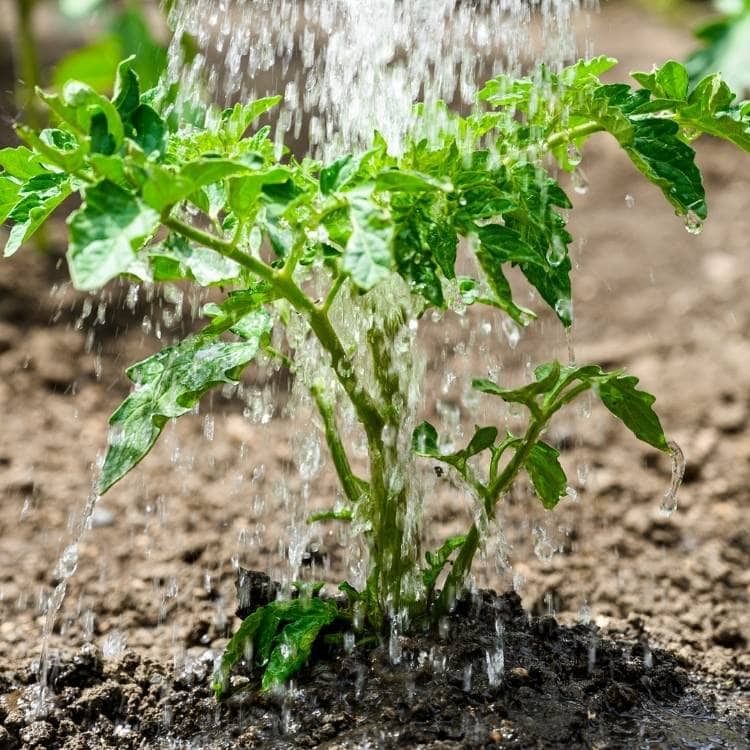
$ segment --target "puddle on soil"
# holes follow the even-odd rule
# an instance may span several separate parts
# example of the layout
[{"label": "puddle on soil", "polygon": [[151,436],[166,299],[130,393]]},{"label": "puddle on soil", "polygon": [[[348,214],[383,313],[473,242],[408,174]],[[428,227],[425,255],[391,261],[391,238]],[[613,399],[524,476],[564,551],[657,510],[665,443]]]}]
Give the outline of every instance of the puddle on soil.
[{"label": "puddle on soil", "polygon": [[642,709],[619,716],[617,722],[607,727],[607,747],[623,746],[644,750],[648,749],[671,750],[747,750],[750,746],[750,717],[724,721],[711,714],[702,703],[688,695],[673,706],[647,706]]}]

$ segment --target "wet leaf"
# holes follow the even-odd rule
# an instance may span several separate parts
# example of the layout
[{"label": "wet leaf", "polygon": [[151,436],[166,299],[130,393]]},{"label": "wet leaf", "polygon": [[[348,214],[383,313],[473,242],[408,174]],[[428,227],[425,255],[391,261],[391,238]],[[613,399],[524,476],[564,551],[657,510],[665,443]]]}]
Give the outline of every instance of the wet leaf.
[{"label": "wet leaf", "polygon": [[225,285],[233,281],[237,281],[241,275],[241,267],[235,262],[211,249],[191,244],[188,240],[176,235],[170,235],[165,242],[149,248],[148,254],[153,272],[154,281],[170,281],[186,279],[193,280],[202,286]]},{"label": "wet leaf", "polygon": [[[6,243],[4,253],[5,257],[12,256],[24,243],[28,241],[53,212],[73,191],[70,182],[64,174],[42,173],[30,178],[18,191],[16,200],[6,216],[13,224]],[[12,182],[7,189],[12,196]]]},{"label": "wet leaf", "polygon": [[563,469],[559,462],[559,451],[546,443],[538,441],[531,449],[524,465],[531,479],[536,493],[547,510],[551,510],[558,504],[559,500],[567,494],[567,478]]},{"label": "wet leaf", "polygon": [[84,205],[72,214],[69,219],[70,239],[68,250],[68,261],[71,277],[76,288],[87,291],[97,289],[120,274],[127,272],[136,259],[136,252],[153,236],[160,224],[160,216],[128,191],[106,180],[86,190]]},{"label": "wet leaf", "polygon": [[262,680],[262,689],[266,690],[282,685],[303,666],[311,654],[312,648],[322,628],[332,623],[339,614],[335,603],[313,598],[309,602],[301,603],[294,619],[287,623],[275,640],[275,646],[269,658]]},{"label": "wet leaf", "polygon": [[437,191],[449,192],[453,189],[450,183],[442,182],[428,175],[422,174],[412,170],[395,169],[382,172],[376,177],[376,189],[393,192],[400,192],[415,193]]},{"label": "wet leaf", "polygon": [[638,378],[631,376],[616,376],[607,378],[595,383],[595,389],[599,397],[609,411],[622,421],[637,438],[662,451],[669,452],[668,443],[659,419],[652,407],[655,400],[654,396],[635,387],[638,383]]},{"label": "wet leaf", "polygon": [[239,141],[254,121],[262,115],[279,104],[282,100],[282,96],[271,96],[256,100],[247,104],[235,104],[233,108],[224,111],[222,115],[222,130],[230,140],[235,142]]},{"label": "wet leaf", "polygon": [[389,276],[391,269],[393,233],[393,227],[385,212],[364,195],[353,196],[349,198],[350,216],[352,232],[343,254],[343,267],[357,286],[366,291]]},{"label": "wet leaf", "polygon": [[425,554],[425,560],[428,567],[422,571],[422,576],[423,582],[428,592],[432,592],[440,574],[449,561],[451,554],[457,549],[463,546],[466,540],[466,535],[456,535],[446,540],[437,551],[433,552],[427,551]]},{"label": "wet leaf", "polygon": [[535,401],[538,396],[548,394],[559,382],[561,369],[558,362],[554,362],[547,365],[538,367],[535,371],[536,380],[523,387],[515,389],[506,389],[487,379],[474,379],[471,384],[474,389],[489,395],[494,395],[509,403],[519,403],[527,405]]},{"label": "wet leaf", "polygon": [[128,369],[128,375],[135,385],[134,390],[111,416],[108,448],[98,485],[98,492],[103,493],[132,469],[148,454],[168,420],[189,413],[205,392],[218,385],[235,383],[242,369],[257,355],[261,339],[270,328],[270,318],[266,315],[263,323],[257,326],[257,336],[238,342],[223,342],[212,336],[198,335],[186,339],[174,346],[168,347]]}]

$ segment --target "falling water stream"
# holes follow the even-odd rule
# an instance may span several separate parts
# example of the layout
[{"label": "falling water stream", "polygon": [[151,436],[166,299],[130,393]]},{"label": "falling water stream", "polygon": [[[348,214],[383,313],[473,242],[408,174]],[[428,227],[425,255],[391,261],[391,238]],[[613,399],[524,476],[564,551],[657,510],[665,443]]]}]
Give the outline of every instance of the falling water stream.
[{"label": "falling water stream", "polygon": [[[223,104],[281,92],[285,98],[274,125],[278,142],[290,139],[325,159],[345,150],[363,148],[377,128],[396,151],[412,121],[412,102],[445,100],[467,108],[485,79],[500,72],[518,73],[541,60],[556,68],[574,58],[578,50],[572,23],[577,14],[593,9],[593,3],[570,0],[236,0],[176,0],[170,21],[175,33],[169,56],[169,77],[181,83],[185,97],[199,96]],[[499,404],[490,416],[468,384],[472,376],[517,374],[522,329],[496,311],[467,311],[456,298],[452,312],[418,321],[410,309],[409,292],[396,283],[369,296],[379,304],[341,297],[330,313],[347,348],[357,351],[367,349],[357,337],[380,322],[378,316],[395,305],[403,306],[408,322],[396,344],[410,417],[392,439],[403,459],[402,473],[391,481],[409,484],[415,528],[426,496],[435,489],[436,479],[415,470],[408,445],[417,414],[426,401],[437,410],[439,431],[450,444],[460,444],[474,420],[512,424],[520,414]],[[325,468],[325,450],[318,430],[292,437],[299,487],[291,488],[288,476],[280,477],[273,495],[290,520],[281,550],[288,566],[278,574],[286,581],[296,579],[313,534],[305,520],[316,483]],[[97,499],[90,497],[57,566],[57,585],[47,604],[40,661],[40,709],[44,703],[49,664],[48,643],[77,563],[79,544],[90,523]],[[312,413],[312,405],[304,384],[321,373],[321,352],[302,319],[293,317],[284,335],[295,354],[296,380],[283,412],[291,417]],[[247,387],[245,416],[253,422],[265,424],[276,409],[273,390],[262,386]],[[500,529],[489,529],[487,519],[477,518],[490,537],[482,552],[502,574],[510,573],[509,547]],[[534,520],[529,529],[537,556],[548,560],[561,545],[558,532]],[[350,549],[346,561],[354,586],[362,583],[364,568],[355,526],[343,539]],[[502,625],[498,624],[496,649],[487,652],[486,671],[491,684],[502,682],[504,665]],[[673,479],[660,508],[671,514],[685,465],[679,447],[672,443]],[[361,459],[365,449],[353,414],[344,407],[339,415],[347,439]],[[436,393],[424,394],[420,389],[426,367],[445,368]],[[266,468],[258,464],[246,491],[262,517],[266,500],[253,487]],[[575,361],[573,339],[556,332],[553,347],[571,362]],[[185,31],[197,39],[199,54],[186,62],[179,39]],[[394,615],[390,655],[395,663],[400,659],[400,618]],[[437,350],[417,350],[417,330],[436,343]],[[204,437],[211,442],[215,431],[212,415],[204,416]],[[579,170],[572,188],[584,194],[588,185]],[[534,363],[527,357],[521,364],[522,377],[530,378]],[[354,362],[367,385],[366,358]],[[588,468],[578,466],[579,484],[585,484]],[[479,505],[469,496],[465,499],[473,513]],[[585,420],[590,414],[590,405],[579,413]],[[471,685],[471,670],[463,681]]]}]

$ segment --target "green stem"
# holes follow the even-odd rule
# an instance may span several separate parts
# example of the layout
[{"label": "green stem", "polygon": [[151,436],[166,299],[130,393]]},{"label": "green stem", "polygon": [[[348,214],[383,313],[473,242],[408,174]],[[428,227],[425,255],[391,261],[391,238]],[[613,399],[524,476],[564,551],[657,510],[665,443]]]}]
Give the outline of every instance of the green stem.
[{"label": "green stem", "polygon": [[[546,412],[541,415],[541,419],[533,419],[518,449],[501,474],[487,487],[484,496],[485,510],[488,521],[494,518],[498,497],[510,487],[523,466],[529,454],[551,415]],[[435,610],[435,616],[440,616],[449,611],[457,593],[463,585],[471,566],[480,542],[479,530],[475,522],[467,534],[466,539],[447,577]]]},{"label": "green stem", "polygon": [[605,130],[597,121],[588,121],[580,124],[571,128],[560,131],[550,136],[544,144],[544,150],[549,151],[553,150],[562,145],[573,142],[578,139]]},{"label": "green stem", "polygon": [[325,312],[316,306],[312,300],[285,274],[276,271],[266,263],[241,251],[231,243],[170,216],[163,216],[163,225],[183,236],[213,250],[234,261],[270,285],[292,304],[296,311],[304,316],[324,349],[330,355],[331,364],[338,379],[352,403],[358,418],[368,436],[380,436],[383,424],[382,418],[368,393],[360,386],[354,373],[354,368]]},{"label": "green stem", "polygon": [[368,484],[354,474],[337,428],[333,406],[326,398],[322,387],[316,383],[310,390],[323,420],[326,440],[336,471],[349,502],[353,505],[360,500],[363,494],[368,491]]},{"label": "green stem", "polygon": [[320,308],[323,313],[328,313],[337,295],[347,278],[345,274],[340,273],[336,278]]}]

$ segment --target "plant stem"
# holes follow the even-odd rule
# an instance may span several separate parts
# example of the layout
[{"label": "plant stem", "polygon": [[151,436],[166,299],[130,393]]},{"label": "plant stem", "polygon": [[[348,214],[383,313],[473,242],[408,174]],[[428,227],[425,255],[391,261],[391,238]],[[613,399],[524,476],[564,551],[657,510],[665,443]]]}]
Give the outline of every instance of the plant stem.
[{"label": "plant stem", "polygon": [[331,364],[338,379],[351,401],[368,437],[375,436],[379,437],[382,430],[383,420],[368,393],[358,383],[352,364],[325,312],[316,306],[312,300],[286,275],[278,272],[262,261],[241,251],[229,242],[190,225],[174,217],[163,216],[163,225],[183,236],[213,250],[234,261],[273,287],[306,319],[324,349],[331,356]]},{"label": "plant stem", "polygon": [[326,440],[336,471],[348,500],[353,504],[359,501],[369,488],[367,482],[357,477],[353,472],[337,428],[333,406],[326,398],[322,387],[316,384],[310,390],[323,420]]},{"label": "plant stem", "polygon": [[591,121],[582,123],[574,127],[557,132],[550,136],[544,144],[544,150],[549,151],[553,150],[564,144],[572,142],[578,139],[604,130],[604,128],[596,121]]},{"label": "plant stem", "polygon": [[[484,495],[485,511],[488,521],[494,518],[498,497],[510,487],[523,465],[550,417],[551,413],[543,412],[539,418],[533,419],[521,443],[513,457],[499,476],[489,484]],[[480,541],[479,528],[473,523],[447,577],[435,610],[435,616],[439,617],[449,611],[457,593],[463,584],[472,564],[474,556],[479,546]]]}]

